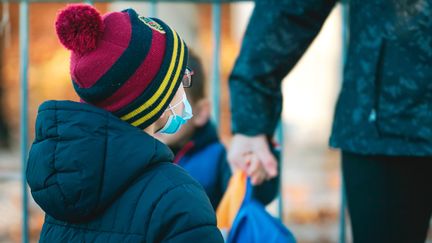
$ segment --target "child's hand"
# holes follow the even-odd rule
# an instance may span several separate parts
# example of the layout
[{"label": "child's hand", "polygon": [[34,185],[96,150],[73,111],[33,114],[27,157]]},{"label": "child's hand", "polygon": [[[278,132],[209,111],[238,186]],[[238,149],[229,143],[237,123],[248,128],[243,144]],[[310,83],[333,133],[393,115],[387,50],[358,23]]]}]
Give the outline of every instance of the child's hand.
[{"label": "child's hand", "polygon": [[[265,173],[264,178],[270,179],[278,175],[277,166],[277,162],[270,150],[265,135],[252,136],[247,136],[240,134],[235,134],[232,139],[228,155],[228,159],[233,171],[239,169],[245,171],[251,178],[253,183],[258,184],[262,183],[263,179],[261,179],[263,173]],[[250,165],[248,167],[247,163],[248,157]],[[253,154],[252,158],[249,154]]]},{"label": "child's hand", "polygon": [[265,181],[263,180],[269,179],[269,177],[262,164],[256,155],[252,153],[250,153],[245,155],[246,167],[246,171],[247,175],[251,178],[251,181],[252,185],[259,185]]}]

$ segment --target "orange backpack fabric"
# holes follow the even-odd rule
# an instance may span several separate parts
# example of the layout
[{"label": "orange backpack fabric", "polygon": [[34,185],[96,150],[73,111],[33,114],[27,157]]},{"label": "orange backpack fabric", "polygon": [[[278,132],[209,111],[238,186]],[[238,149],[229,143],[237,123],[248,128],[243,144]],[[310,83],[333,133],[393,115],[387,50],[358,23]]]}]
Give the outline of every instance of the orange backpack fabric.
[{"label": "orange backpack fabric", "polygon": [[229,182],[228,187],[218,207],[216,212],[217,220],[217,224],[218,228],[224,231],[228,232],[231,227],[234,220],[241,206],[245,196],[246,190],[246,184],[247,177],[245,173],[241,171],[236,171],[232,176]]}]

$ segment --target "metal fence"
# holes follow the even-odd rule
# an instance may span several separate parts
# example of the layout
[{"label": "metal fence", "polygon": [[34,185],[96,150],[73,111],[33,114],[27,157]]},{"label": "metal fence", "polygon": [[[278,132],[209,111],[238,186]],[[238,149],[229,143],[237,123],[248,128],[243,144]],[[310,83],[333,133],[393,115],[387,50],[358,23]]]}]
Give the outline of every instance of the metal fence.
[{"label": "metal fence", "polygon": [[[28,95],[29,32],[29,4],[34,3],[83,2],[81,1],[69,0],[21,0],[19,10],[19,34],[20,56],[20,66],[19,70],[20,78],[20,100],[21,104],[20,115],[20,143],[22,170],[22,209],[23,213],[22,224],[22,242],[25,243],[29,242],[28,223],[28,191],[26,181],[26,175],[25,171],[28,153]],[[220,112],[220,64],[221,42],[221,15],[222,11],[221,4],[225,3],[240,2],[249,2],[252,0],[140,0],[139,2],[150,2],[150,16],[157,16],[157,2],[183,3],[187,2],[194,3],[212,3],[212,34],[213,46],[211,76],[211,86],[212,108],[213,120],[217,126],[219,126]],[[340,231],[339,242],[344,243],[346,238],[345,227],[345,197],[342,184],[341,191],[340,222],[339,227]],[[343,27],[342,36],[344,45],[343,50],[346,45],[347,34],[345,25],[347,16],[347,10],[343,3],[342,11],[343,21]],[[276,137],[283,148],[283,129],[280,121],[277,132]],[[282,209],[283,202],[280,194],[278,197],[278,213],[280,218],[283,214]],[[100,0],[96,1],[86,0],[85,3],[91,4],[95,2],[115,2],[112,0]],[[283,161],[283,157],[281,152],[281,161]],[[2,1],[7,2],[7,0]]]}]

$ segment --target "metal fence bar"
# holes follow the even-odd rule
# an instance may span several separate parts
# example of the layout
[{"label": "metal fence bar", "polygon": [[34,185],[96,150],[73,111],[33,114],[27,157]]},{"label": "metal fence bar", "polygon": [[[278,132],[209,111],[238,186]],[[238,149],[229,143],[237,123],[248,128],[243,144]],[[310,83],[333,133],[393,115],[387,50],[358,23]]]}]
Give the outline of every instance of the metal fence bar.
[{"label": "metal fence bar", "polygon": [[220,39],[221,33],[221,3],[214,3],[212,6],[212,22],[213,44],[213,54],[211,78],[211,84],[212,106],[212,116],[215,123],[216,127],[220,127],[220,66],[220,43],[221,37]]},{"label": "metal fence bar", "polygon": [[346,207],[345,188],[343,181],[342,179],[341,186],[341,199],[340,214],[339,221],[340,225],[339,226],[340,230],[339,237],[339,242],[341,243],[345,243],[346,241],[346,218],[345,211]]},{"label": "metal fence bar", "polygon": [[150,17],[157,17],[157,2],[156,0],[152,0],[150,4]]},{"label": "metal fence bar", "polygon": [[23,0],[20,4],[19,13],[19,33],[20,55],[20,83],[21,87],[20,92],[21,92],[20,97],[21,101],[20,132],[21,141],[20,142],[22,166],[21,172],[22,176],[22,214],[23,212],[22,221],[22,242],[27,243],[29,238],[28,235],[28,197],[26,179],[26,167],[28,152],[28,27],[29,21],[28,17],[29,15],[28,2]]},{"label": "metal fence bar", "polygon": [[[339,226],[339,243],[346,243],[346,201],[345,188],[343,180],[342,169],[340,169],[341,173],[341,189],[340,193],[341,197],[340,207]],[[341,35],[342,41],[342,68],[345,63],[347,51],[348,39],[349,38],[348,33],[348,18],[349,10],[346,1],[341,1],[341,9],[342,27],[342,31]],[[343,67],[340,75],[343,79]]]},{"label": "metal fence bar", "polygon": [[277,139],[280,147],[279,156],[279,172],[278,170],[279,176],[279,181],[278,210],[278,218],[283,221],[283,180],[282,176],[284,157],[284,135],[283,122],[282,117],[279,121],[279,124],[277,128]]}]

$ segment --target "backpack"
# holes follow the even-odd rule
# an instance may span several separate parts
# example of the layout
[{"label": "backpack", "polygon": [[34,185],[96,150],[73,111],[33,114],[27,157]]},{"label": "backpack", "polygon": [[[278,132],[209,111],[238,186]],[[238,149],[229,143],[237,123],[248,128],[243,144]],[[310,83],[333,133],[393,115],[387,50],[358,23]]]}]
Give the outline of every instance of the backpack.
[{"label": "backpack", "polygon": [[[220,207],[219,206],[217,212],[218,222],[221,218],[221,222],[217,224],[225,234],[226,240],[227,243],[241,243],[245,242],[250,243],[260,243],[264,242],[269,243],[295,243],[295,239],[292,233],[278,220],[269,214],[261,203],[252,197],[252,186],[250,181],[243,172],[238,172],[233,175],[227,190],[227,193],[222,200]],[[244,195],[240,206],[238,203],[238,197]],[[233,211],[238,208],[234,218],[232,217]],[[237,188],[238,193],[235,192]]]}]

